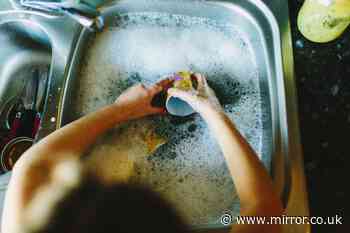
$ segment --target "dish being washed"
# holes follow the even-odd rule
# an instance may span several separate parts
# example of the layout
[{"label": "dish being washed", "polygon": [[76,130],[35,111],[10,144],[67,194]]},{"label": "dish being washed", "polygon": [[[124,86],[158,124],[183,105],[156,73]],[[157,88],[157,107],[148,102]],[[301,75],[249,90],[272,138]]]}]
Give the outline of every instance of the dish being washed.
[{"label": "dish being washed", "polygon": [[[168,95],[166,103],[166,108],[168,112],[169,113],[175,116],[187,116],[193,114],[194,112],[193,108],[188,104],[184,101],[176,97],[174,97],[170,95]],[[181,71],[179,72],[178,72],[173,75],[170,76],[174,78],[174,80],[173,87],[181,90],[190,92],[195,90],[195,88],[193,84],[193,76],[192,78],[193,73],[188,71]]]}]

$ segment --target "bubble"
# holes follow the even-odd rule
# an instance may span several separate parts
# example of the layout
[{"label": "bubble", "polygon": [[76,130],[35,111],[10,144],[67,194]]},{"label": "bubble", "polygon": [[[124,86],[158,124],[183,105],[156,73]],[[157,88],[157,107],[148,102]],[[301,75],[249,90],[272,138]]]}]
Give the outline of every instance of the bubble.
[{"label": "bubble", "polygon": [[[74,101],[76,116],[84,115],[114,101],[125,89],[139,82],[149,85],[169,74],[183,70],[190,70],[202,73],[207,76],[208,82],[216,93],[225,111],[258,154],[262,156],[262,101],[260,95],[259,74],[250,42],[242,32],[233,26],[202,18],[154,13],[132,13],[118,16],[118,26],[98,34],[91,41],[83,60],[76,97]],[[143,123],[155,125],[157,134],[168,139],[167,143],[146,159],[139,161],[138,169],[133,178],[136,182],[148,185],[171,202],[191,225],[199,225],[215,223],[221,217],[223,209],[232,209],[238,202],[233,183],[220,149],[204,121],[195,114],[185,118],[173,117],[155,117],[147,119]],[[133,127],[143,127],[135,123]]]}]

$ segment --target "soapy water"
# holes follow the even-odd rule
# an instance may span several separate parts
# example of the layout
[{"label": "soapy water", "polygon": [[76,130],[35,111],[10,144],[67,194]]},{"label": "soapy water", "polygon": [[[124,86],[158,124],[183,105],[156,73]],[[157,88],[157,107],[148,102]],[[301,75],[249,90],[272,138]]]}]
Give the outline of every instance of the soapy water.
[{"label": "soapy water", "polygon": [[[226,112],[261,158],[263,133],[262,114],[262,103],[259,87],[259,74],[252,49],[244,34],[231,25],[224,25],[208,19],[184,16],[155,13],[133,13],[119,16],[117,26],[111,27],[96,35],[90,43],[82,63],[77,94],[73,102],[75,118],[84,115],[112,102],[128,87],[139,82],[150,85],[156,82],[166,75],[179,71],[190,70],[204,74],[217,95]],[[239,210],[239,201],[230,175],[220,149],[200,115],[196,114],[185,118],[180,118],[171,116],[153,117],[130,123],[121,130],[116,128],[117,135],[129,138],[130,148],[138,147],[134,128],[143,129],[152,126],[157,134],[167,139],[167,143],[147,157],[143,156],[134,163],[135,172],[129,181],[146,185],[158,192],[171,202],[188,223],[194,226],[202,226],[220,224],[220,216],[227,210],[236,215]],[[116,164],[105,162],[104,173],[119,169]],[[117,152],[111,149],[112,156],[118,156]],[[129,125],[133,130],[128,131]],[[104,160],[101,156],[100,163]]]}]

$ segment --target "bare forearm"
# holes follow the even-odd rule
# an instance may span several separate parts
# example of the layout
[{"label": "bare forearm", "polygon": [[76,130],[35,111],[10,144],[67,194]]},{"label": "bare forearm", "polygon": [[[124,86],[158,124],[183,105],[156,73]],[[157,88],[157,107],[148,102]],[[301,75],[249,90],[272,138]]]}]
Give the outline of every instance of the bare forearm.
[{"label": "bare forearm", "polygon": [[133,119],[132,110],[134,106],[125,106],[121,104],[112,104],[97,111],[79,119],[54,132],[29,149],[19,160],[14,167],[13,173],[6,197],[5,208],[2,216],[12,222],[10,229],[6,225],[2,225],[4,232],[15,232],[11,229],[19,222],[22,215],[20,211],[24,209],[31,199],[38,188],[48,183],[53,169],[62,161],[76,159],[95,142],[98,137],[109,129],[120,123]]},{"label": "bare forearm", "polygon": [[129,114],[127,106],[114,104],[105,107],[95,112],[81,118],[52,133],[52,134],[42,140],[31,149],[33,151],[39,156],[49,151],[56,154],[65,153],[78,156],[82,154],[89,146],[95,142],[98,137],[109,129],[120,123],[127,121],[132,118]]},{"label": "bare forearm", "polygon": [[158,107],[154,107],[151,103],[155,96],[165,89],[171,81],[171,79],[163,80],[152,86],[146,87],[140,84],[132,87],[125,91],[119,96],[114,104],[108,106],[77,120],[54,132],[50,135],[39,142],[22,155],[15,165],[9,187],[6,196],[5,206],[3,214],[4,218],[10,221],[3,221],[3,232],[9,233],[16,232],[15,227],[20,225],[23,213],[31,199],[35,196],[36,191],[55,181],[55,168],[62,162],[72,165],[76,163],[77,167],[72,168],[79,173],[79,158],[96,140],[101,135],[109,129],[123,122],[155,114],[163,113],[165,109]]},{"label": "bare forearm", "polygon": [[97,138],[107,130],[119,123],[126,121],[131,117],[128,112],[129,110],[125,108],[125,106],[115,104],[103,108],[98,111],[81,118],[54,132],[35,145],[26,152],[22,156],[16,164],[14,168],[9,191],[20,188],[22,193],[21,197],[24,203],[28,202],[33,193],[40,184],[44,184],[48,181],[48,177],[52,170],[62,161],[74,159],[78,159],[89,146],[94,143]]},{"label": "bare forearm", "polygon": [[254,151],[251,147],[241,135],[229,118],[224,113],[216,111],[210,111],[203,116],[216,138],[224,154],[229,170],[231,174],[241,201],[241,205],[243,208],[253,206],[272,201],[272,204],[277,204],[279,208],[280,203],[278,198],[273,189],[272,182],[266,170]]},{"label": "bare forearm", "polygon": [[[230,120],[223,112],[221,105],[214,92],[209,86],[204,76],[195,73],[194,77],[198,83],[197,92],[191,92],[180,90],[176,88],[169,89],[168,93],[189,103],[193,109],[200,113],[207,123],[217,140],[221,148],[226,159],[227,164],[237,190],[240,199],[241,209],[240,214],[248,216],[273,216],[282,214],[282,206],[281,202],[273,189],[272,182],[267,172],[250,146],[240,134],[234,125]],[[279,226],[275,225],[254,226],[250,225],[237,225],[233,228],[238,232],[243,233],[258,232],[266,232],[275,233],[280,231]]]}]

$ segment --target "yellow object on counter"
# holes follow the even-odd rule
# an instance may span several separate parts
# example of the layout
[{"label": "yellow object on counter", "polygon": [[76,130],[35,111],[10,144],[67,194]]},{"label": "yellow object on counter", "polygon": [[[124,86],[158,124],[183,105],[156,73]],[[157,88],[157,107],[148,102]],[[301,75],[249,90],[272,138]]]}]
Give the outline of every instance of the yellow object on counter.
[{"label": "yellow object on counter", "polygon": [[322,43],[331,41],[339,37],[345,30],[349,26],[350,22],[350,0],[306,0],[304,4],[299,12],[298,19],[298,27],[300,31],[305,37],[311,41],[316,42]]}]

